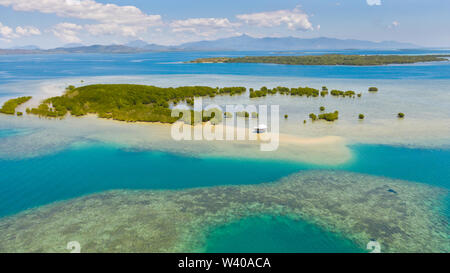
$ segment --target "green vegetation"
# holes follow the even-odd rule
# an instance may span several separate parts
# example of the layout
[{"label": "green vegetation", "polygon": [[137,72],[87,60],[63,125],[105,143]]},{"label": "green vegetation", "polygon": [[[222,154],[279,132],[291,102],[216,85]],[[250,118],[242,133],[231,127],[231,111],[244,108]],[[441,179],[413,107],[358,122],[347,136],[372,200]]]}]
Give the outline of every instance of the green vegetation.
[{"label": "green vegetation", "polygon": [[248,112],[244,111],[240,112],[236,112],[236,116],[239,117],[249,118],[250,116],[250,114]]},{"label": "green vegetation", "polygon": [[[311,113],[309,114],[309,118],[313,121],[320,120],[324,120],[332,122],[333,121],[337,120],[339,117],[339,113],[340,112],[336,111],[332,113],[325,113],[317,115],[313,113]],[[306,123],[305,120],[304,123]]]},{"label": "green vegetation", "polygon": [[336,111],[332,113],[328,113],[320,114],[318,115],[318,119],[320,119],[332,122],[333,121],[337,120],[339,116],[339,112],[337,111]]},{"label": "green vegetation", "polygon": [[[188,105],[193,106],[195,97],[214,97],[218,95],[232,95],[246,93],[246,87],[233,87],[215,88],[203,86],[188,86],[173,88],[164,88],[152,86],[125,84],[99,84],[80,87],[68,86],[63,95],[46,99],[36,108],[27,108],[26,113],[53,118],[61,118],[69,114],[76,116],[83,116],[89,114],[97,114],[97,117],[129,122],[152,122],[173,123],[180,119],[194,124],[194,121],[210,122],[214,124],[221,122],[223,118],[232,118],[233,114],[228,112],[222,113],[218,108],[201,112],[188,111],[191,115],[184,116],[185,111],[179,111],[179,115],[173,116],[171,106],[184,102]],[[328,95],[328,88],[323,86],[322,91],[308,87],[289,88],[281,86],[271,89],[264,86],[259,90],[249,89],[251,98],[277,94],[296,96],[318,97]],[[319,106],[320,114],[310,113],[309,118],[313,121],[320,120],[333,121],[339,119],[339,112],[322,113],[327,109],[323,106]],[[13,115],[17,106],[31,99],[31,97],[22,97],[5,102],[0,112]],[[361,97],[361,93],[357,94],[353,91],[330,90],[330,94],[335,97]],[[258,112],[249,113],[244,111],[235,113],[237,117],[251,118],[258,118]],[[405,113],[398,113],[398,118],[403,118]],[[365,118],[362,113],[357,117],[361,120]],[[17,116],[22,116],[23,112],[18,112]],[[289,119],[286,113],[283,118]]]},{"label": "green vegetation", "polygon": [[345,97],[355,97],[355,92],[350,90],[348,91],[332,90],[331,93],[332,96],[340,97],[338,96]]},{"label": "green vegetation", "polygon": [[305,124],[308,122],[305,120],[302,122]]},{"label": "green vegetation", "polygon": [[10,115],[14,115],[15,113],[16,108],[20,105],[28,101],[33,97],[29,96],[24,96],[26,97],[21,97],[13,99],[6,101],[0,110],[0,113],[8,114]]},{"label": "green vegetation", "polygon": [[449,57],[450,55],[418,55],[414,56],[410,55],[354,55],[332,54],[328,54],[324,55],[291,56],[253,56],[229,58],[225,57],[209,58],[202,58],[191,61],[191,63],[266,63],[292,65],[349,65],[360,66],[377,65],[400,64],[408,64],[422,62],[447,61],[445,57]]},{"label": "green vegetation", "polygon": [[189,63],[223,63],[228,62],[230,58],[226,57],[215,57],[211,58],[203,58],[192,61]]},{"label": "green vegetation", "polygon": [[[307,87],[290,88],[286,87],[281,87],[281,86],[271,89],[264,86],[259,90],[254,90],[252,87],[250,90],[250,98],[254,98],[265,97],[268,95],[272,95],[279,94],[284,95],[299,96],[314,97],[320,97],[318,96],[324,97],[330,94],[326,86],[322,87],[322,91],[319,91],[318,89]],[[348,91],[332,90],[331,93],[332,96],[341,97],[347,97],[354,98],[357,94],[353,91]],[[362,97],[359,93],[357,97]]]},{"label": "green vegetation", "polygon": [[103,85],[99,84],[80,87],[69,86],[64,95],[47,99],[36,108],[31,109],[27,109],[27,113],[33,114],[46,117],[63,117],[68,113],[74,116],[81,116],[92,113],[97,115],[101,118],[107,118],[121,121],[134,122],[138,121],[172,123],[178,120],[178,117],[172,117],[169,103],[177,103],[184,100],[189,105],[193,105],[194,97],[201,97],[215,95],[227,95],[241,94],[245,92],[247,88],[241,87],[214,88],[202,86],[189,86],[173,88],[162,88],[153,86],[122,84],[109,84]]},{"label": "green vegetation", "polygon": [[[206,122],[210,121],[211,123],[215,125],[220,123],[223,119],[223,114],[221,110],[216,108],[212,108],[214,109],[210,109],[202,111],[202,122]],[[194,122],[191,118],[191,124],[195,123]],[[191,109],[191,116],[193,111]],[[200,112],[196,112],[194,113],[198,113]]]},{"label": "green vegetation", "polygon": [[228,112],[225,112],[224,115],[225,118],[232,118],[233,117],[232,113]]},{"label": "green vegetation", "polygon": [[268,87],[263,87],[259,90],[255,90],[251,89],[250,92],[250,98],[264,97],[268,95],[274,95],[278,93],[278,94],[295,96],[318,97],[319,95],[319,90],[313,88],[307,87],[290,88],[286,87],[278,87],[271,89],[266,88]]},{"label": "green vegetation", "polygon": [[368,91],[371,92],[377,92],[378,90],[378,88],[376,87],[369,87]]},{"label": "green vegetation", "polygon": [[362,93],[358,93],[357,96],[358,98],[362,97]]},{"label": "green vegetation", "polygon": [[[213,92],[209,94],[210,96],[213,95],[213,96],[220,95],[225,95],[227,94],[231,96],[236,95],[240,95],[246,92],[246,88],[244,87],[226,87],[222,88],[216,87],[216,92]],[[205,87],[208,88],[210,87]],[[194,95],[197,96],[199,95]]]},{"label": "green vegetation", "polygon": [[216,124],[220,123],[223,119],[223,114],[219,109],[213,108],[214,109],[204,110],[201,112],[190,110],[189,111],[190,115],[189,117],[185,117],[181,111],[180,112],[179,116],[180,117],[175,120],[181,119],[179,120],[183,121],[188,124],[194,125],[197,123],[202,122],[206,122],[210,121],[212,124]]}]

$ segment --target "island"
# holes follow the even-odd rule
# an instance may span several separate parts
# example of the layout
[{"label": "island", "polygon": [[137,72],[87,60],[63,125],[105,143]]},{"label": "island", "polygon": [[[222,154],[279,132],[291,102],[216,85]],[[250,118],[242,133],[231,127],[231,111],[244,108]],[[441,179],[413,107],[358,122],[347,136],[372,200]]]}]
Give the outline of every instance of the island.
[{"label": "island", "polygon": [[[281,86],[270,89],[264,86],[259,90],[255,90],[252,88],[250,88],[250,98],[254,98],[265,97],[268,95],[273,95],[277,94],[284,95],[299,96],[311,97],[315,98],[320,96],[324,97],[330,94],[335,97],[344,97],[355,98],[356,92],[349,90],[350,91],[332,90],[330,93],[326,87],[322,87],[322,91],[319,91],[318,89],[307,87],[290,88]],[[358,94],[358,97],[361,97],[361,94]]]},{"label": "island", "polygon": [[423,62],[449,61],[450,55],[356,55],[334,54],[326,54],[324,55],[285,56],[257,56],[235,57],[225,57],[201,58],[190,61],[189,63],[262,63],[273,64],[296,65],[340,65],[363,66],[370,66],[396,64],[409,64]]},{"label": "island", "polygon": [[[3,106],[0,109],[0,113],[11,115],[14,115],[17,107],[22,104],[28,101],[33,97],[29,96],[23,96],[25,97],[14,98],[16,99],[11,99],[5,102]],[[20,112],[17,114],[20,116],[23,114]]]},{"label": "island", "polygon": [[[101,118],[111,119],[120,121],[135,122],[141,121],[146,122],[173,123],[183,116],[173,117],[170,104],[176,105],[178,103],[184,101],[189,105],[193,103],[194,97],[213,97],[217,95],[228,95],[241,94],[246,91],[246,87],[235,87],[215,88],[203,86],[186,86],[174,88],[165,88],[153,86],[126,84],[97,84],[77,88],[73,86],[68,87],[63,95],[46,99],[36,108],[27,108],[27,113],[46,117],[54,118],[63,117],[69,113],[74,116],[83,116],[89,114],[96,114]],[[212,115],[202,121],[208,121],[215,117]],[[196,114],[191,110],[192,115]]]},{"label": "island", "polygon": [[[319,120],[323,120],[327,121],[332,122],[339,119],[339,113],[338,111],[334,111],[336,112],[324,113],[317,115],[313,113],[311,113],[309,114],[309,118],[313,121]],[[305,120],[304,123],[306,123]],[[322,109],[321,111],[323,111]]]},{"label": "island", "polygon": [[[196,122],[210,122],[217,125],[225,118],[232,118],[234,113],[236,117],[251,118],[258,118],[259,114],[255,112],[250,113],[245,111],[233,113],[224,112],[216,108],[199,111],[193,111],[194,97],[211,97],[229,95],[227,96],[241,95],[247,92],[246,87],[224,87],[192,86],[170,87],[166,88],[146,85],[126,84],[96,84],[79,87],[69,85],[62,95],[44,99],[37,107],[25,109],[27,114],[48,118],[63,118],[69,114],[77,117],[89,114],[95,114],[100,118],[129,122],[148,122],[173,123],[180,120],[192,125]],[[306,87],[291,88],[279,86],[271,89],[264,86],[257,90],[249,88],[249,98],[265,97],[269,95],[279,95],[302,96],[316,98],[320,96],[324,97],[329,94],[333,97],[350,98],[361,97],[361,93],[357,94],[353,91],[343,91],[334,89],[329,92],[327,87],[323,86],[321,92],[317,89]],[[20,97],[6,101],[1,109],[0,113],[12,115],[16,114],[16,108],[31,99],[31,97]],[[321,114],[310,113],[309,117],[312,121],[321,120],[332,122],[339,119],[339,111],[325,113],[325,106],[319,108]],[[173,115],[173,107],[183,102],[187,106],[186,110],[180,110],[178,115]],[[398,113],[398,118],[403,118],[405,113]],[[364,119],[364,115],[360,114],[358,119]],[[17,112],[17,116],[22,116],[23,112]],[[288,114],[284,114],[284,118],[288,119]]]}]

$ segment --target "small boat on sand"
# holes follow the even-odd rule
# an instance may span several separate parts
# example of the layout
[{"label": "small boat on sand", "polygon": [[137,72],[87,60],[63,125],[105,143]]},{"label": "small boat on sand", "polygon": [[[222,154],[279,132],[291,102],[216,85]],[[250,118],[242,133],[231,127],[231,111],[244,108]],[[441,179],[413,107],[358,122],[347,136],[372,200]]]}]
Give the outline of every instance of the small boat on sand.
[{"label": "small boat on sand", "polygon": [[267,130],[267,126],[263,124],[261,124],[255,127],[254,128],[254,132],[258,134],[263,133],[265,133]]}]

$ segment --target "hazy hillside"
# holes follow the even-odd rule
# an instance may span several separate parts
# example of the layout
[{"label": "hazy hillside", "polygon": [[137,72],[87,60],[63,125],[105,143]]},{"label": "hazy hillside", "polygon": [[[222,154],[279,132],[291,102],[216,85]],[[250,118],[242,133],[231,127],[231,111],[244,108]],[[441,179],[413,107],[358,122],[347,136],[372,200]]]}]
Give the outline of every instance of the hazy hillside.
[{"label": "hazy hillside", "polygon": [[291,37],[275,38],[256,38],[246,35],[236,37],[228,38],[211,41],[204,41],[188,43],[179,46],[185,49],[208,50],[218,49],[237,50],[249,51],[252,50],[274,50],[278,51],[289,50],[320,49],[397,49],[418,48],[419,46],[407,43],[401,43],[393,41],[376,42],[357,40],[345,40],[326,37],[307,39]]},{"label": "hazy hillside", "polygon": [[97,45],[85,46],[76,44],[52,49],[44,50],[34,46],[30,46],[10,49],[0,49],[0,54],[60,54],[83,53],[134,53],[149,52],[172,51],[206,51],[221,50],[244,51],[276,51],[297,50],[320,49],[340,50],[343,49],[401,49],[420,48],[417,45],[392,41],[376,42],[357,40],[329,38],[324,37],[308,39],[289,37],[274,38],[270,37],[262,38],[256,38],[246,35],[209,41],[203,41],[186,43],[176,46],[167,46],[147,43],[141,40],[132,41],[124,45]]}]

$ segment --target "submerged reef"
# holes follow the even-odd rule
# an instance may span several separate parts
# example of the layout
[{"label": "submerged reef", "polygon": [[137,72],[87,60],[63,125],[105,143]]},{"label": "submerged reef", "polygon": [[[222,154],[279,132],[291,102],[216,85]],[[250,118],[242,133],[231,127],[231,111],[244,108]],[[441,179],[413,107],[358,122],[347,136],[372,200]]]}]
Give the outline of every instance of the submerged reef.
[{"label": "submerged reef", "polygon": [[208,233],[213,229],[236,220],[261,215],[285,216],[294,219],[302,219],[350,239],[363,249],[371,239],[381,243],[381,252],[450,252],[449,232],[444,199],[448,194],[447,190],[422,184],[340,171],[307,171],[288,176],[276,182],[256,185],[211,187],[182,190],[110,191],[61,202],[23,212],[17,215],[0,219],[0,252],[70,252],[66,248],[68,241],[79,241],[82,252],[204,252]]}]

